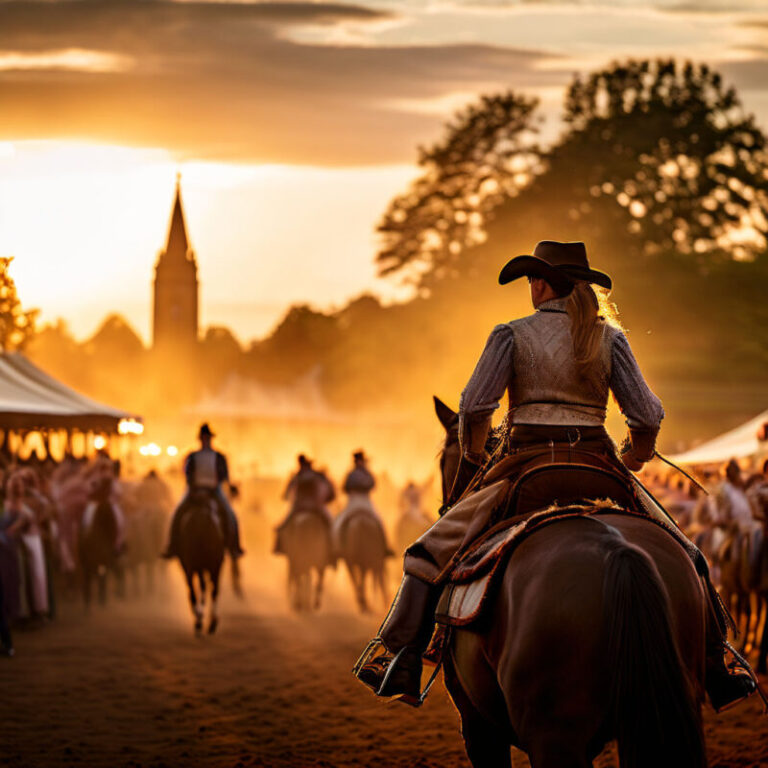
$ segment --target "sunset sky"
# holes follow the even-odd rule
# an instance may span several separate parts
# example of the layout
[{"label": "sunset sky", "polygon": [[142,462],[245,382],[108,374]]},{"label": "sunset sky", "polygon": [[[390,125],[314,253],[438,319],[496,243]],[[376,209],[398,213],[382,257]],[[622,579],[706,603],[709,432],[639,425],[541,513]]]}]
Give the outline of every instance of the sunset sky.
[{"label": "sunset sky", "polygon": [[201,269],[203,324],[229,324],[243,341],[268,332],[290,303],[304,300],[321,307],[337,305],[366,289],[394,296],[394,287],[375,278],[373,228],[389,199],[413,177],[416,146],[439,136],[441,123],[457,108],[480,93],[510,88],[540,95],[548,120],[544,135],[554,137],[563,89],[574,73],[629,56],[676,55],[710,63],[738,88],[746,107],[768,129],[768,8],[764,0],[681,0],[550,3],[458,0],[383,0],[345,4],[319,2],[217,3],[122,0],[0,1],[0,255],[15,256],[13,271],[25,304],[40,307],[46,320],[64,316],[78,336],[88,335],[107,312],[120,311],[148,338],[151,270],[164,239],[177,171],[181,171],[188,226]]}]

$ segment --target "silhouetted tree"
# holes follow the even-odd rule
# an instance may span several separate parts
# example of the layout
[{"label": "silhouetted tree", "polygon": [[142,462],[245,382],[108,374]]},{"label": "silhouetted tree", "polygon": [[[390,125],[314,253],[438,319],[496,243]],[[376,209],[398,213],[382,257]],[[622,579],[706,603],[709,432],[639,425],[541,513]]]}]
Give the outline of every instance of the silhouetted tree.
[{"label": "silhouetted tree", "polygon": [[120,314],[112,314],[105,318],[95,333],[84,344],[85,351],[94,358],[96,363],[103,366],[108,365],[128,366],[134,364],[137,358],[141,357],[145,351],[144,345],[136,332]]},{"label": "silhouetted tree", "polygon": [[459,112],[448,126],[445,139],[429,148],[420,148],[418,164],[424,171],[406,193],[393,199],[378,229],[384,244],[377,257],[380,274],[387,275],[397,273],[424,286],[451,275],[458,257],[465,248],[483,240],[486,216],[500,201],[518,194],[542,168],[540,152],[535,140],[537,125],[535,115],[538,99],[509,92],[504,94],[483,97],[480,102]]},{"label": "silhouetted tree", "polygon": [[58,319],[55,323],[48,323],[37,329],[34,336],[25,349],[25,353],[48,372],[56,377],[64,380],[71,385],[78,389],[83,389],[88,383],[88,367],[85,353],[82,347],[73,336],[66,322],[62,319]]},{"label": "silhouetted tree", "polygon": [[724,86],[721,76],[705,65],[679,64],[672,60],[631,61],[592,73],[586,79],[576,78],[566,94],[565,120],[572,130],[561,144],[552,151],[551,172],[559,184],[570,170],[567,186],[573,193],[572,220],[591,216],[588,202],[606,196],[627,213],[625,224],[645,255],[676,255],[707,269],[715,260],[752,260],[765,251],[768,232],[768,159],[764,134],[745,113],[734,88]]},{"label": "silhouetted tree", "polygon": [[15,282],[10,275],[10,265],[13,259],[9,257],[2,257],[0,261],[0,349],[5,352],[23,349],[34,335],[36,320],[40,310],[24,310],[17,293]]},{"label": "silhouetted tree", "polygon": [[199,375],[204,384],[210,389],[214,390],[222,385],[226,378],[240,371],[243,358],[243,350],[238,340],[229,328],[218,326],[213,326],[208,328],[200,344],[197,357]]},{"label": "silhouetted tree", "polygon": [[246,354],[247,366],[249,373],[262,381],[274,383],[287,383],[307,374],[317,367],[322,367],[329,353],[339,342],[339,331],[336,318],[332,315],[319,312],[306,305],[293,306],[270,336],[262,341],[254,342]]}]

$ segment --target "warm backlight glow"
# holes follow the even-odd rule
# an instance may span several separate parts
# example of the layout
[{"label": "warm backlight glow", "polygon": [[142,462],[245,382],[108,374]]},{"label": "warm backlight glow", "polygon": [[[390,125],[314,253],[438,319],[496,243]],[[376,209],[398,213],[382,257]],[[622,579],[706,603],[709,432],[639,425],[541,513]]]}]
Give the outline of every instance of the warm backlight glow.
[{"label": "warm backlight glow", "polygon": [[64,317],[79,338],[91,333],[108,313],[120,312],[147,341],[150,335],[150,288],[157,256],[165,243],[177,172],[182,173],[182,195],[190,238],[200,269],[202,324],[228,325],[243,341],[267,333],[292,303],[308,301],[320,306],[341,305],[352,296],[372,289],[386,296],[396,295],[397,287],[375,278],[373,228],[391,197],[405,187],[415,170],[408,166],[341,168],[176,161],[170,151],[58,141],[0,143],[0,256],[14,256],[13,273],[24,304],[41,308],[43,321]]},{"label": "warm backlight glow", "polygon": [[118,425],[118,431],[120,435],[141,435],[144,431],[144,425],[140,422],[133,419],[122,419]]},{"label": "warm backlight glow", "polygon": [[131,60],[127,57],[116,54],[98,51],[71,48],[69,49],[32,53],[16,51],[7,51],[0,54],[0,70],[68,70],[72,71],[101,73],[127,71],[131,65]]}]

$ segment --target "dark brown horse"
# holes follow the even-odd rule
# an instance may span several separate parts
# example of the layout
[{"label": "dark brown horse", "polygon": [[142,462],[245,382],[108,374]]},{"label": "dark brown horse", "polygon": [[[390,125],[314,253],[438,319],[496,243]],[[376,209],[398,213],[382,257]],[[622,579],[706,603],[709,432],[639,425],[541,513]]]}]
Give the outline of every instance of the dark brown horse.
[{"label": "dark brown horse", "polygon": [[97,584],[99,604],[105,604],[107,599],[107,575],[112,572],[116,580],[118,593],[122,595],[124,588],[124,572],[118,554],[118,523],[116,513],[111,502],[105,497],[93,502],[86,510],[87,516],[79,530],[78,549],[83,581],[83,595],[86,607],[90,607],[92,584],[95,578]]},{"label": "dark brown horse", "polygon": [[331,562],[331,538],[328,524],[319,513],[311,510],[297,512],[287,524],[282,534],[283,550],[289,561],[288,578],[289,599],[292,609],[298,612],[306,612],[320,609],[322,598],[325,570]]},{"label": "dark brown horse", "polygon": [[358,607],[363,614],[369,611],[366,586],[368,581],[378,590],[385,604],[389,603],[386,585],[386,559],[389,555],[385,533],[380,523],[371,514],[352,514],[340,534],[339,554],[346,564],[353,586]]},{"label": "dark brown horse", "polygon": [[[590,765],[609,740],[616,739],[622,768],[672,767],[703,768],[706,764],[700,709],[704,693],[705,594],[694,567],[678,542],[649,520],[615,514],[563,520],[543,528],[522,543],[509,560],[485,622],[467,629],[454,629],[444,663],[445,683],[460,713],[467,754],[475,768],[509,768],[511,744],[527,752],[533,768],[583,768]],[[448,433],[442,459],[444,490],[454,485],[448,467],[457,465],[456,432],[445,413],[440,418]]]},{"label": "dark brown horse", "polygon": [[[210,609],[207,633],[212,634],[216,632],[219,620],[217,603],[221,568],[224,557],[224,538],[215,500],[205,491],[196,493],[188,500],[188,506],[181,524],[179,536],[179,559],[183,569],[188,588],[190,604],[194,617],[194,629],[197,636],[202,634],[207,590],[206,576],[210,581]],[[196,577],[199,588],[199,593],[195,584]]]}]

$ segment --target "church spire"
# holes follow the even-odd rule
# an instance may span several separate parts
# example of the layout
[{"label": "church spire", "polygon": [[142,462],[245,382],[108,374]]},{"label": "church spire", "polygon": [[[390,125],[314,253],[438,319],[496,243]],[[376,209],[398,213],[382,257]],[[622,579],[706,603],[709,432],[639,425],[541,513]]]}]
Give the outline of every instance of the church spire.
[{"label": "church spire", "polygon": [[189,249],[189,243],[187,235],[186,226],[181,199],[181,190],[180,186],[181,178],[181,174],[177,172],[176,183],[175,200],[169,225],[168,236],[165,251],[166,256],[173,260],[179,259],[186,260]]},{"label": "church spire", "polygon": [[166,354],[185,354],[195,347],[198,337],[198,285],[196,260],[189,242],[181,198],[180,175],[177,175],[175,197],[169,225],[165,250],[160,252],[155,268],[153,329],[154,349],[163,349]]}]

